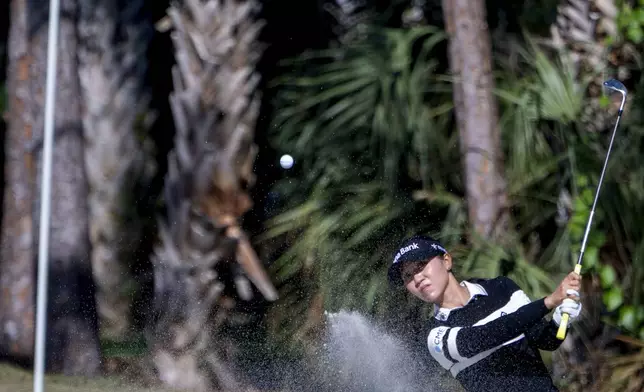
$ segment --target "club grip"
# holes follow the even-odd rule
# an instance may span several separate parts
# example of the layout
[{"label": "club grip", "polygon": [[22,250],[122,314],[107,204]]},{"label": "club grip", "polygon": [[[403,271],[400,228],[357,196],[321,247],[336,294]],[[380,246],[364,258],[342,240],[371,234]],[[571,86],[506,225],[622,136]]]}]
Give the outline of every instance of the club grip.
[{"label": "club grip", "polygon": [[562,316],[559,328],[556,335],[557,339],[562,340],[564,340],[566,336],[568,322],[569,320],[569,314],[567,313],[563,313]]},{"label": "club grip", "polygon": [[[562,316],[560,325],[556,335],[557,339],[562,340],[564,340],[566,336],[567,328],[569,320],[569,314],[567,313],[563,313]],[[581,270],[581,264],[577,264],[574,269],[574,273],[580,274]]]}]

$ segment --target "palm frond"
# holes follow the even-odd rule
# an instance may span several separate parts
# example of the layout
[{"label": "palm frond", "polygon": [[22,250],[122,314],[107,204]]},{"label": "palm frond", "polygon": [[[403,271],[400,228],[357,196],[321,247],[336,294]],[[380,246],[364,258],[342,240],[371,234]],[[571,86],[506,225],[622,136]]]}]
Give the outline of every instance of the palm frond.
[{"label": "palm frond", "polygon": [[[432,112],[426,104],[426,80],[430,80],[436,64],[430,57],[431,50],[444,39],[444,34],[431,26],[404,31],[369,29],[369,39],[352,42],[346,46],[310,55],[287,64],[294,70],[275,82],[280,88],[274,105],[279,109],[273,123],[274,143],[301,156],[304,165],[314,165],[313,161],[320,161],[317,157],[326,157],[327,161],[342,157],[358,159],[367,159],[361,151],[370,150],[383,154],[384,162],[380,173],[395,183],[399,171],[403,154],[414,134],[428,132],[425,128],[429,121],[446,112],[449,108]],[[313,181],[317,179],[320,172],[308,176]]]}]

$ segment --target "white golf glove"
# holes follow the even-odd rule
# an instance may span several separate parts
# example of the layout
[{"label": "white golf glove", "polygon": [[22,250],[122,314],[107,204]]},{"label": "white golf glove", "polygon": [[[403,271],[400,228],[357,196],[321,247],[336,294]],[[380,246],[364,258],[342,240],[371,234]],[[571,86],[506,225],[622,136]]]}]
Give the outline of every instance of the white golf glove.
[{"label": "white golf glove", "polygon": [[[569,320],[568,325],[571,325],[575,319],[579,317],[582,309],[582,305],[581,303],[567,297],[555,310],[553,315],[553,319],[555,323],[560,326],[563,313],[569,313]],[[567,295],[575,295],[579,298],[579,294],[576,290],[567,290]]]}]

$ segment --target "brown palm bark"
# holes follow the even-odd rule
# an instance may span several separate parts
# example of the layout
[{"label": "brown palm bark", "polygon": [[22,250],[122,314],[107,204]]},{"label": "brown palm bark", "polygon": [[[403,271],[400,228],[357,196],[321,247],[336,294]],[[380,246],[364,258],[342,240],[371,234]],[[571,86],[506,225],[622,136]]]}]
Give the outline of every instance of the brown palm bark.
[{"label": "brown palm bark", "polygon": [[35,271],[34,264],[35,256],[32,218],[35,174],[35,156],[26,146],[33,136],[34,128],[40,125],[38,121],[40,114],[31,111],[34,94],[33,87],[30,82],[33,60],[28,41],[27,1],[14,0],[11,4],[11,21],[8,44],[8,67],[7,72],[8,108],[4,116],[8,122],[5,143],[5,184],[3,206],[2,233],[2,258],[0,262],[0,330],[2,334],[0,340],[0,350],[3,354],[22,359],[30,359],[33,354],[33,339],[35,328]]},{"label": "brown palm bark", "polygon": [[442,3],[447,32],[449,36],[449,56],[451,73],[455,79],[453,94],[462,155],[470,224],[473,232],[485,238],[500,239],[506,231],[509,217],[506,207],[508,197],[503,171],[501,140],[498,122],[498,110],[496,100],[493,94],[494,84],[492,70],[490,34],[488,30],[484,0],[443,0]]},{"label": "brown palm bark", "polygon": [[[174,91],[171,96],[171,105],[176,126],[175,148],[168,157],[168,173],[165,183],[165,200],[167,219],[160,223],[160,242],[153,259],[155,277],[154,320],[149,327],[148,340],[154,365],[163,382],[171,387],[201,391],[234,390],[247,390],[232,366],[235,345],[222,332],[238,299],[249,299],[252,295],[250,281],[269,300],[276,299],[276,292],[241,226],[241,218],[253,206],[248,191],[254,181],[253,164],[257,151],[253,138],[259,106],[257,63],[260,53],[257,37],[262,24],[256,20],[257,1],[188,0],[169,8],[169,21],[173,27],[174,48],[177,65],[173,70]],[[225,291],[226,287],[235,285],[239,298]]]},{"label": "brown palm bark", "polygon": [[[76,0],[61,0],[61,11],[56,99],[55,132],[52,178],[51,225],[47,350],[47,367],[49,371],[88,375],[96,374],[100,366],[100,359],[90,255],[88,227],[87,185],[84,165],[80,91],[77,64],[77,44],[76,21],[78,5]],[[10,352],[30,357],[33,346],[35,263],[38,229],[42,140],[43,135],[45,83],[46,79],[48,12],[45,1],[14,0],[12,6],[12,24],[10,35],[9,96],[6,177],[4,210],[8,212],[3,223],[3,258],[0,264],[2,279],[2,324],[13,323],[18,334],[8,334]]]},{"label": "brown palm bark", "polygon": [[135,186],[145,175],[148,167],[142,144],[137,139],[137,127],[143,128],[146,124],[139,120],[146,112],[149,98],[144,87],[147,68],[146,52],[153,28],[141,14],[144,0],[131,0],[125,5],[117,0],[82,0],[80,4],[78,28],[80,38],[79,57],[79,70],[84,107],[83,118],[85,141],[85,160],[89,186],[89,212],[92,267],[97,288],[97,299],[101,336],[113,340],[121,341],[127,339],[132,327],[132,310],[134,279],[129,268],[134,262],[143,230],[141,218],[134,213]]}]

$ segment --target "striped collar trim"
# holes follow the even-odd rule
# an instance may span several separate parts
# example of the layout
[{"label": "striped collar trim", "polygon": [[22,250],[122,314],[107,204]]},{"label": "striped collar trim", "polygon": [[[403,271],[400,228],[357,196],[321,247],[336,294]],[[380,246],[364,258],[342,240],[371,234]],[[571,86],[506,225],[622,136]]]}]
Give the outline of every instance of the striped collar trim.
[{"label": "striped collar trim", "polygon": [[[474,297],[478,295],[487,296],[488,294],[487,292],[481,285],[472,283],[467,281],[461,281],[460,285],[467,288],[470,294],[470,297],[465,305],[469,304]],[[461,307],[452,308],[450,309],[446,308],[442,308],[435,304],[434,309],[434,317],[439,320],[444,321],[448,318],[452,310],[460,309]]]}]

